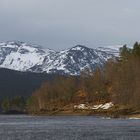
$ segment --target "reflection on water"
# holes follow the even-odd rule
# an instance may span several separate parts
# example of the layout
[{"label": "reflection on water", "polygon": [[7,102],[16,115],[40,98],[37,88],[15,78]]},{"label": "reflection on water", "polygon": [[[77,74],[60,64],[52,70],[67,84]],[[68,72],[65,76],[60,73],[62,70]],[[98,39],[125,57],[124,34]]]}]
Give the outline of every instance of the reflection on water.
[{"label": "reflection on water", "polygon": [[42,117],[20,116],[2,116],[4,115],[0,116],[0,140],[97,140],[140,140],[140,120],[115,119],[106,119],[96,118],[89,116],[53,116]]}]

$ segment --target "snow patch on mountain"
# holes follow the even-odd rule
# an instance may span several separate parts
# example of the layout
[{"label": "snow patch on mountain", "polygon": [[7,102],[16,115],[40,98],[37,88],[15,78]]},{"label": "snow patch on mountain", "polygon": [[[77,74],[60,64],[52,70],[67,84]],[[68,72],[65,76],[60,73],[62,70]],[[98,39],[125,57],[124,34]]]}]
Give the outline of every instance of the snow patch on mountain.
[{"label": "snow patch on mountain", "polygon": [[85,69],[87,69],[94,70],[97,65],[102,66],[104,65],[106,61],[110,58],[114,58],[119,55],[118,54],[118,48],[122,46],[102,47],[92,49],[85,46],[79,45],[73,47],[68,49],[57,52],[53,50],[49,49],[45,49],[40,46],[16,41],[12,41],[10,42],[0,43],[0,67],[2,68],[6,68],[15,70],[20,71],[43,72],[50,73],[63,73],[74,75],[81,74],[79,73]]},{"label": "snow patch on mountain", "polygon": [[100,47],[99,47],[95,49],[108,53],[108,54],[112,54],[117,57],[119,56],[119,50],[122,46],[123,48],[123,45],[116,45],[112,46]]}]

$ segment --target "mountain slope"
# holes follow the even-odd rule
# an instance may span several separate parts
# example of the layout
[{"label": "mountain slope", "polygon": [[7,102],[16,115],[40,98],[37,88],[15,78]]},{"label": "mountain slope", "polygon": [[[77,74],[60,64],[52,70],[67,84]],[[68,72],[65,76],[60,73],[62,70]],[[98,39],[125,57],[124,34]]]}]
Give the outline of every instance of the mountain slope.
[{"label": "mountain slope", "polygon": [[42,49],[37,46],[28,44],[21,42],[9,42],[5,43],[1,43],[0,46],[0,65],[1,67],[15,70],[22,71],[27,71],[27,70],[35,65],[38,65],[42,63],[45,57],[45,56],[49,55],[54,52],[53,51],[48,49]]},{"label": "mountain slope", "polygon": [[0,71],[0,102],[2,98],[9,97],[19,96],[26,97],[30,96],[35,90],[39,88],[41,84],[47,80],[49,80],[49,81],[58,76],[54,74],[39,73],[25,72],[21,72],[7,69],[1,68]]},{"label": "mountain slope", "polygon": [[104,65],[106,61],[110,58],[114,58],[119,55],[118,54],[118,49],[112,48],[104,48],[102,47],[94,49],[88,48],[84,46],[80,45],[61,51],[57,52],[53,50],[41,48],[40,46],[29,44],[22,42],[16,42],[12,42],[0,43],[0,67],[2,68],[6,68],[19,71],[28,71],[40,73],[44,72],[47,73],[64,73],[74,75],[78,75],[82,70],[87,69],[95,69],[96,65],[102,66]]}]

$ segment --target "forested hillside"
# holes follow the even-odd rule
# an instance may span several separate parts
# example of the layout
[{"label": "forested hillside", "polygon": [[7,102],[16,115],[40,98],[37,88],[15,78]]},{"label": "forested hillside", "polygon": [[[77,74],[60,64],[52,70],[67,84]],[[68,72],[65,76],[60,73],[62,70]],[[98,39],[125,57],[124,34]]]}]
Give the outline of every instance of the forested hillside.
[{"label": "forested hillside", "polygon": [[[140,44],[136,42],[132,49],[128,48],[125,44],[120,50],[120,57],[116,58],[116,60],[112,59],[108,60],[104,68],[96,67],[95,71],[89,71],[87,70],[81,73],[79,77],[73,76],[66,76],[60,75],[52,78],[51,75],[40,75],[30,74],[19,73],[18,77],[14,77],[14,72],[12,72],[13,78],[11,78],[11,74],[9,74],[10,79],[13,79],[11,82],[11,86],[15,85],[17,86],[20,82],[18,81],[25,81],[21,86],[20,91],[25,91],[27,86],[32,87],[28,92],[22,92],[21,96],[22,95],[29,95],[30,90],[34,91],[30,97],[27,98],[24,104],[24,108],[27,112],[32,113],[44,113],[53,112],[71,109],[74,109],[74,105],[81,104],[91,105],[95,105],[107,103],[111,103],[115,106],[111,107],[114,108],[115,112],[123,108],[125,111],[129,112],[133,111],[134,112],[140,110],[140,78]],[[11,99],[5,98],[2,103],[2,107],[4,110],[8,110],[12,108],[13,109],[19,106],[19,101],[17,106],[15,102],[15,98]],[[38,90],[36,87],[39,86],[40,83],[42,83]],[[19,93],[15,87],[15,93]],[[11,95],[17,95],[13,94],[11,91]],[[12,105],[14,99],[14,106]],[[22,100],[19,97],[18,100]],[[7,84],[4,85],[7,87]],[[24,78],[22,77],[24,74]],[[35,87],[36,90],[34,92]],[[17,102],[17,97],[16,100]]]},{"label": "forested hillside", "polygon": [[56,75],[47,74],[43,74],[27,72],[21,72],[5,69],[1,68],[0,71],[0,101],[3,97],[10,96],[8,97],[17,96],[21,96],[25,97],[30,96],[35,89],[39,88],[41,83],[46,80],[50,80],[54,78]]},{"label": "forested hillside", "polygon": [[80,103],[93,104],[98,104],[102,103],[111,102],[116,106],[122,106],[138,110],[140,109],[140,81],[140,44],[136,42],[133,47],[133,49],[128,48],[125,44],[120,50],[120,57],[115,60],[108,60],[103,70],[98,67],[93,72],[89,71],[84,71],[86,72],[81,73],[80,78],[72,77],[71,76],[67,77],[60,77],[50,82],[50,81],[43,83],[41,87],[37,90],[36,90],[28,101],[28,110],[30,111],[37,112],[41,110],[47,111],[54,110],[61,110],[65,106],[69,104],[76,104]]}]

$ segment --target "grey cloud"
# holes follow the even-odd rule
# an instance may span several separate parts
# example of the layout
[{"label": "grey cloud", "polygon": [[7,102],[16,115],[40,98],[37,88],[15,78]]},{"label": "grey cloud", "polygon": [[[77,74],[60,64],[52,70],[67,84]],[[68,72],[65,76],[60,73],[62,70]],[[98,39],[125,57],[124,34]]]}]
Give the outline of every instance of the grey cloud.
[{"label": "grey cloud", "polygon": [[139,28],[140,22],[140,8],[139,10],[140,1],[136,0],[132,1],[133,0],[90,0],[0,0],[0,41],[17,40],[29,42],[42,45],[45,47],[55,49],[62,49],[67,48],[73,46],[77,44],[82,44],[86,45],[90,47],[94,47],[107,45],[122,44],[128,43],[130,45],[136,41],[140,41],[139,33],[140,34]]}]

